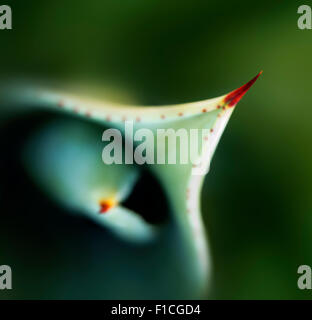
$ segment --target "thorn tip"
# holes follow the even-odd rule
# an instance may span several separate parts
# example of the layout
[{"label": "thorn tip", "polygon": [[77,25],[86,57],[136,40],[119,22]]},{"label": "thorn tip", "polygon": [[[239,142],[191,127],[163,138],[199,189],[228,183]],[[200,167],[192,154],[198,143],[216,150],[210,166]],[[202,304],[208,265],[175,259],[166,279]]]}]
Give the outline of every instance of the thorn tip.
[{"label": "thorn tip", "polygon": [[226,96],[224,100],[225,104],[226,104],[230,107],[232,107],[236,105],[246,93],[259,77],[263,72],[262,69],[255,77],[245,84],[237,89],[233,91]]}]

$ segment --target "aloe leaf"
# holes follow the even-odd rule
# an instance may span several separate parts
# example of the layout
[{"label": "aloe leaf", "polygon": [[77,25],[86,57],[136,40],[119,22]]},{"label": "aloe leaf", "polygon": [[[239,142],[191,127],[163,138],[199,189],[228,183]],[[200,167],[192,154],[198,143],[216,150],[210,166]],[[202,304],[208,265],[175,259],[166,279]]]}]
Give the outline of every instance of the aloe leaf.
[{"label": "aloe leaf", "polygon": [[24,155],[25,167],[44,190],[58,201],[70,209],[69,212],[77,214],[85,214],[100,224],[110,226],[119,234],[130,240],[141,240],[151,238],[156,230],[150,226],[146,225],[142,218],[135,213],[123,208],[120,204],[130,193],[139,173],[136,166],[119,165],[113,164],[109,166],[104,164],[100,156],[102,147],[101,141],[99,141],[99,131],[93,128],[90,124],[73,121],[58,121],[49,124],[34,134],[25,148]]},{"label": "aloe leaf", "polygon": [[[144,107],[119,105],[46,89],[39,86],[19,85],[3,90],[1,100],[2,110],[9,118],[39,110],[44,111],[57,112],[61,115],[69,115],[68,119],[47,124],[36,132],[25,147],[23,155],[25,166],[30,174],[56,202],[69,208],[72,213],[86,215],[101,225],[106,226],[125,239],[143,242],[161,237],[165,233],[174,231],[175,240],[184,251],[183,255],[184,267],[193,275],[198,287],[204,287],[210,268],[209,252],[200,210],[200,194],[204,176],[209,170],[211,159],[226,125],[236,105],[261,74],[260,73],[246,84],[230,93],[217,98],[191,103],[157,107]],[[136,164],[130,165],[106,165],[102,162],[101,153],[103,146],[100,128],[118,128],[124,133],[124,126],[127,121],[134,122],[134,133],[143,128],[148,128],[155,133],[160,129],[170,129],[178,130],[184,127],[190,135],[192,129],[206,129],[206,136],[200,138],[200,148],[196,164],[150,164],[146,166],[160,182],[168,201],[170,210],[169,220],[165,226],[154,226],[147,222],[136,212],[123,206],[123,202],[128,197],[142,173],[141,166]],[[157,157],[160,149],[153,143],[146,147]],[[174,149],[170,143],[163,156],[168,157]],[[146,211],[154,204],[146,202]],[[182,143],[178,148],[177,152],[183,147]]]}]

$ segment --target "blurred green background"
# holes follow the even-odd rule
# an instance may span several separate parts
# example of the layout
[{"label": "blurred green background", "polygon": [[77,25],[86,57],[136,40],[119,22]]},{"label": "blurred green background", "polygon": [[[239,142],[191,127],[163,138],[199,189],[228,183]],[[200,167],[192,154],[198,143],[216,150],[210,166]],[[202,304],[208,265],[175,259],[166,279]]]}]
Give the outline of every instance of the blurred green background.
[{"label": "blurred green background", "polygon": [[[263,69],[263,75],[235,110],[214,157],[203,191],[202,205],[213,256],[213,284],[209,298],[244,299],[271,299],[312,298],[312,292],[297,289],[297,267],[303,264],[312,265],[312,153],[311,146],[312,128],[311,124],[312,114],[312,30],[299,30],[297,26],[297,9],[304,1],[219,1],[109,0],[17,1],[5,0],[13,9],[13,31],[0,31],[1,78],[28,76],[50,79],[96,81],[136,103],[152,105],[188,102],[219,96],[240,86]],[[15,245],[11,241],[5,244],[12,249]],[[4,243],[6,236],[2,235],[0,239]]]}]

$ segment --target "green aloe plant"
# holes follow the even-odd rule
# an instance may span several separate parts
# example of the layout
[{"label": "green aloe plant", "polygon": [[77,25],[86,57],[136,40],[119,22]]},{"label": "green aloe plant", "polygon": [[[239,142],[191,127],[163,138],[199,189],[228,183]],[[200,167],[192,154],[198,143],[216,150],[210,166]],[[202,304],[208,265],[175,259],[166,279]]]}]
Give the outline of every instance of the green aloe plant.
[{"label": "green aloe plant", "polygon": [[[211,261],[200,210],[200,194],[204,176],[208,171],[213,154],[225,127],[237,103],[261,74],[260,73],[246,84],[230,93],[217,98],[191,103],[177,105],[156,107],[123,106],[45,89],[40,86],[18,85],[2,90],[2,107],[3,119],[25,116],[44,112],[54,116],[35,129],[25,143],[22,152],[23,163],[27,172],[42,190],[54,201],[71,213],[77,215],[85,215],[100,225],[113,231],[120,240],[138,246],[150,243],[155,248],[154,258],[160,261],[165,258],[162,248],[169,246],[174,253],[172,258],[180,261],[179,266],[182,277],[190,291],[190,296],[199,296],[207,287]],[[185,129],[190,133],[192,129],[207,129],[206,134],[201,141],[197,164],[122,164],[104,164],[101,157],[103,147],[109,142],[101,141],[103,130],[109,128],[116,128],[125,134],[124,127],[126,121],[134,121],[134,133],[143,128],[147,128],[155,133],[160,129]],[[155,145],[146,143],[146,151],[156,155],[159,151]],[[144,179],[144,192],[133,194],[141,180]],[[169,145],[165,150],[167,158],[174,149]],[[154,221],[150,219],[149,214],[155,206]],[[149,190],[151,194],[149,201],[144,196]],[[129,207],[128,198],[132,199]]]}]

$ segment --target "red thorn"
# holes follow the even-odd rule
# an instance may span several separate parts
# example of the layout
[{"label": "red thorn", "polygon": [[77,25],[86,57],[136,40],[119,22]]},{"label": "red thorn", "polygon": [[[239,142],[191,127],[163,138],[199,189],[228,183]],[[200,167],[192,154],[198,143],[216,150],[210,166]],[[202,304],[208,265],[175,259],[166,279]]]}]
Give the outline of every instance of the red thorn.
[{"label": "red thorn", "polygon": [[225,98],[224,100],[226,104],[228,104],[229,107],[231,107],[235,106],[250,88],[255,82],[262,73],[264,71],[262,71],[251,80],[244,85],[228,94]]},{"label": "red thorn", "polygon": [[101,204],[99,212],[99,213],[103,214],[101,213],[106,213],[109,209],[109,205],[107,204]]},{"label": "red thorn", "polygon": [[107,201],[102,201],[100,202],[100,206],[99,213],[102,214],[108,212],[112,207],[111,203],[110,203]]}]

